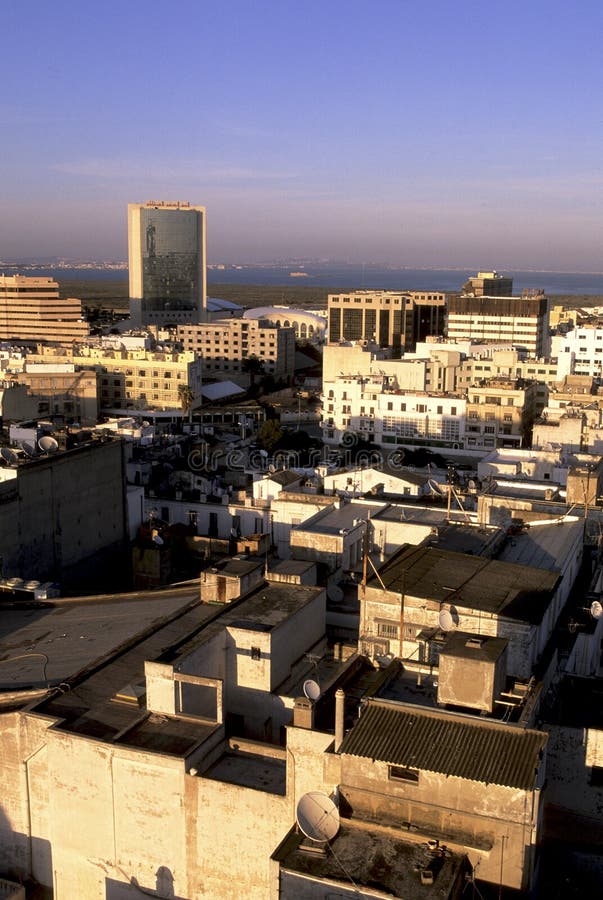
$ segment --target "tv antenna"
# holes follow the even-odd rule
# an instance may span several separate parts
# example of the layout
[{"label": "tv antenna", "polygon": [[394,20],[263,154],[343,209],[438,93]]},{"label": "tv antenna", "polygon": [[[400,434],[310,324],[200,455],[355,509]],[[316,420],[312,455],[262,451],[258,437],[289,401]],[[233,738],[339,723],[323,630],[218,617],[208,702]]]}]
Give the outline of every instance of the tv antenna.
[{"label": "tv antenna", "polygon": [[23,441],[20,446],[28,458],[35,458],[37,455],[37,448],[35,443],[30,441]]},{"label": "tv antenna", "polygon": [[18,457],[16,453],[10,448],[6,447],[2,447],[0,450],[0,455],[6,464],[10,466],[16,465],[18,462]]},{"label": "tv antenna", "polygon": [[340,824],[339,812],[335,804],[327,795],[321,792],[308,792],[301,797],[297,806],[296,815],[296,821],[301,831],[308,839],[317,843],[326,843],[334,839],[339,830]]},{"label": "tv antenna", "polygon": [[38,440],[38,446],[40,450],[44,453],[48,454],[55,453],[58,449],[58,443],[55,438],[49,435],[45,435]]},{"label": "tv antenna", "polygon": [[304,681],[302,689],[304,694],[307,699],[315,702],[320,698],[321,694],[321,690],[320,686],[317,681],[312,679],[308,679]]},{"label": "tv antenna", "polygon": [[454,629],[454,620],[452,615],[450,609],[446,608],[442,608],[439,613],[439,626],[441,630],[447,633]]},{"label": "tv antenna", "polygon": [[591,603],[589,609],[590,615],[596,620],[600,618],[603,612],[603,606],[600,601],[596,600]]}]

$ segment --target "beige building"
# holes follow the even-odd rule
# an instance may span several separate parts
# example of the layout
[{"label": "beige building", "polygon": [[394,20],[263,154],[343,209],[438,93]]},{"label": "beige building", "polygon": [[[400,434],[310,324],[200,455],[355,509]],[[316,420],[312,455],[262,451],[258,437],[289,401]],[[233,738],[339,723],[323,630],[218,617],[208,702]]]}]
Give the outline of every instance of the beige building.
[{"label": "beige building", "polygon": [[29,393],[37,402],[37,411],[34,417],[40,417],[63,420],[65,424],[96,425],[99,415],[99,377],[97,372],[78,367],[71,363],[58,364],[25,362],[24,371],[13,376],[16,382],[27,387]]},{"label": "beige building", "polygon": [[[523,680],[529,679],[547,644],[567,596],[559,570],[553,571],[496,559],[489,559],[440,549],[436,546],[406,547],[388,560],[360,591],[360,647],[371,657],[387,657],[390,653],[402,659],[413,659],[428,666],[436,664],[447,630],[457,630],[472,635],[505,638],[508,642],[505,676]],[[573,546],[576,542],[581,556],[580,522],[569,530]],[[578,570],[574,551],[568,563],[568,576],[571,584]],[[441,616],[443,610],[447,611],[446,621]]]},{"label": "beige building", "polygon": [[253,356],[263,364],[263,373],[252,373],[257,381],[261,374],[273,376],[277,381],[288,381],[293,377],[295,364],[295,330],[291,327],[280,327],[266,320],[240,319],[232,319],[199,325],[179,325],[177,331],[178,340],[182,342],[185,352],[195,352],[201,359],[203,378],[226,378],[247,386],[251,378],[246,361]]},{"label": "beige building", "polygon": [[466,449],[489,450],[499,446],[511,448],[530,445],[532,424],[536,416],[537,392],[537,383],[530,381],[526,382],[512,378],[492,378],[479,384],[475,384],[467,389],[466,422]]},{"label": "beige building", "polygon": [[[324,653],[325,592],[318,588],[269,582],[225,606],[198,604],[194,593],[150,595],[109,604],[96,597],[80,608],[61,603],[46,616],[43,635],[26,619],[16,626],[19,640],[46,652],[46,676],[53,686],[32,691],[29,682],[39,659],[11,660],[5,671],[15,684],[0,720],[1,780],[4,816],[0,817],[0,868],[14,879],[31,878],[56,899],[119,900],[140,894],[196,900],[203,898],[303,898],[399,896],[459,899],[472,866],[480,880],[514,888],[531,888],[538,837],[546,735],[531,729],[391,700],[387,686],[404,687],[399,662],[382,671],[355,654],[334,656]],[[339,812],[330,854],[308,845],[294,827],[300,799],[312,791],[336,798]],[[308,698],[308,681],[316,679],[322,691],[317,699]],[[88,649],[78,637],[97,623]],[[346,879],[335,866],[334,858],[346,860]]]},{"label": "beige building", "polygon": [[59,284],[50,278],[42,278],[19,275],[10,276],[0,275],[0,341],[66,343],[84,340],[89,335],[89,327],[82,315],[81,300],[73,298],[69,299],[59,298]]},{"label": "beige building", "polygon": [[113,348],[91,345],[78,345],[71,350],[51,351],[38,348],[38,354],[28,356],[29,364],[72,364],[79,369],[94,369],[98,372],[99,394],[99,407],[104,410],[119,409],[132,409],[181,410],[181,388],[187,386],[193,391],[193,406],[199,403],[201,394],[201,361],[193,351],[179,352],[168,350],[158,350]]},{"label": "beige building", "polygon": [[546,357],[549,352],[549,344],[548,301],[543,292],[526,292],[519,297],[505,296],[467,296],[449,297],[447,303],[448,312],[447,335],[450,340],[471,340],[477,342],[486,342],[507,343],[536,357]]},{"label": "beige building", "polygon": [[427,335],[443,335],[446,303],[446,295],[438,292],[388,291],[371,291],[364,290],[341,294],[333,294],[328,296],[328,343],[337,343],[341,341],[371,341],[382,347],[390,347],[395,357],[405,350],[413,350],[417,342],[424,340]]},{"label": "beige building", "polygon": [[559,380],[557,360],[540,359],[531,358],[510,349],[498,350],[493,350],[491,357],[481,357],[477,358],[470,356],[463,360],[457,371],[457,389],[464,390],[486,379],[497,377],[535,381],[537,385],[536,407],[539,414],[547,404],[549,395],[549,388],[554,387]]},{"label": "beige building", "polygon": [[482,296],[495,297],[512,296],[513,279],[509,277],[506,277],[496,271],[479,271],[476,276],[470,276],[463,286],[462,291],[463,295],[477,297]]}]

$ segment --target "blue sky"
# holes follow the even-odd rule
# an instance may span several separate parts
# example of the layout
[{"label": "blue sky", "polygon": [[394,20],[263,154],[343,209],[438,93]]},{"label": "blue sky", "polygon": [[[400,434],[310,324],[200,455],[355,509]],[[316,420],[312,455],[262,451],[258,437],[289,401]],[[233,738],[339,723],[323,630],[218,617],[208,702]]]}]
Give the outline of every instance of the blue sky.
[{"label": "blue sky", "polygon": [[126,205],[151,199],[184,199],[207,206],[209,262],[248,262],[297,257],[332,258],[413,266],[530,267],[602,272],[603,97],[603,8],[600,2],[434,0],[430,2],[333,0],[223,0],[221,4],[199,0],[102,2],[22,0],[2,7],[3,50],[0,59],[1,144],[0,259],[53,256],[126,259]]}]

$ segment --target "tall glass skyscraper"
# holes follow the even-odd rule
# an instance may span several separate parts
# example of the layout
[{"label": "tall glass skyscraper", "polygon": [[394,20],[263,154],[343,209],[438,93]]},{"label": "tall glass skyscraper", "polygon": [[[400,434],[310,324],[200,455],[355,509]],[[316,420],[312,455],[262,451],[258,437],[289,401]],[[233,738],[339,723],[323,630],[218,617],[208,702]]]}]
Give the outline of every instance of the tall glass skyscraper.
[{"label": "tall glass skyscraper", "polygon": [[129,274],[130,313],[134,326],[198,323],[203,322],[206,306],[206,208],[183,202],[150,201],[144,204],[128,204]]}]

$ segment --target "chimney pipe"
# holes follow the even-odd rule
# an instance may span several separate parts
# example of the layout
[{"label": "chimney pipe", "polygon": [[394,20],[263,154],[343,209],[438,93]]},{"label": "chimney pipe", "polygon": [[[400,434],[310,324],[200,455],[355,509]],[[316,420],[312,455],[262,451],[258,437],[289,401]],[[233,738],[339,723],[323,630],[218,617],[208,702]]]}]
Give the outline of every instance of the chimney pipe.
[{"label": "chimney pipe", "polygon": [[337,753],[343,741],[344,735],[344,718],[345,694],[342,689],[337,689],[335,696],[335,744],[334,748]]}]

